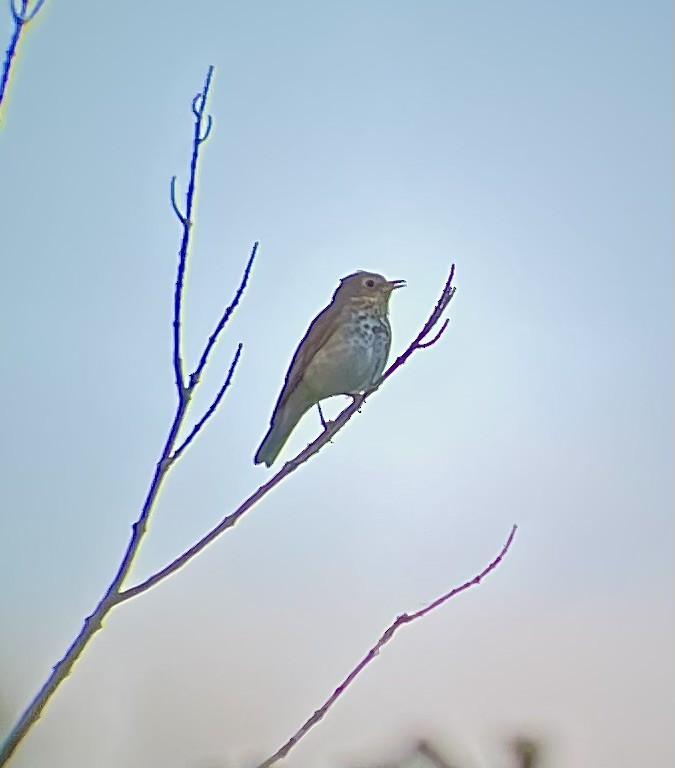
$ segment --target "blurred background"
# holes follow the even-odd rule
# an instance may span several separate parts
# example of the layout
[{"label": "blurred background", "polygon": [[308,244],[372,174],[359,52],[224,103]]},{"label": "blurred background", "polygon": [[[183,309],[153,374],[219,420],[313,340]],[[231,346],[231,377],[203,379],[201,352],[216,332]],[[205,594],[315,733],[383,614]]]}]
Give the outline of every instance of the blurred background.
[{"label": "blurred background", "polygon": [[[115,571],[154,468],[174,407],[170,324],[179,228],[168,202],[169,178],[187,179],[192,123],[190,104],[213,63],[212,136],[203,148],[185,312],[186,357],[193,362],[237,284],[254,239],[262,244],[245,299],[219,345],[194,411],[195,419],[222,381],[238,341],[244,354],[224,407],[170,476],[133,577],[140,580],[175,557],[271,475],[252,464],[291,356],[306,327],[347,273],[366,268],[409,283],[392,298],[393,355],[405,348],[433,307],[452,261],[458,266],[450,327],[440,343],[414,356],[326,448],[178,575],[114,612],[12,760],[16,768],[248,767],[275,751],[326,698],[392,619],[472,577],[497,554],[514,521],[520,530],[505,562],[484,582],[400,634],[286,762],[290,768],[343,768],[433,764],[417,747],[428,743],[450,766],[498,768],[525,764],[519,740],[537,745],[536,764],[553,768],[662,766],[674,763],[673,434],[672,3],[488,1],[201,2],[47,2],[22,42],[0,131],[0,317],[3,377],[0,506],[0,727],[9,728],[68,646]],[[318,419],[309,413],[281,456],[285,461],[318,433]],[[11,16],[0,11],[0,39],[10,41]]]}]

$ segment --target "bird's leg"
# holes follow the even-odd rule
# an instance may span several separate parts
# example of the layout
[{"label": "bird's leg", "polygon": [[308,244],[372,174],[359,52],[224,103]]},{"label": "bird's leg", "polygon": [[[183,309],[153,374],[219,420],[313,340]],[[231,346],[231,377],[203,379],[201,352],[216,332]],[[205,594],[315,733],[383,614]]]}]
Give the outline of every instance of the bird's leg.
[{"label": "bird's leg", "polygon": [[317,403],[317,406],[319,413],[320,418],[324,431],[328,431],[329,427],[328,424],[325,419],[322,411],[320,403]]}]

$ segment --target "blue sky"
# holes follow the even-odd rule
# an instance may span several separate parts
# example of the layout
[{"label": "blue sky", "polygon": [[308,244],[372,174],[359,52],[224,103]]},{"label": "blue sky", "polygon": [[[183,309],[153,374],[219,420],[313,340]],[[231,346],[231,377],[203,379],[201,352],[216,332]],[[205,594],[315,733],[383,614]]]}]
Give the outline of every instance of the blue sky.
[{"label": "blue sky", "polygon": [[[521,526],[510,557],[487,582],[403,635],[287,763],[295,768],[348,765],[385,756],[420,730],[439,738],[473,766],[493,765],[503,739],[516,730],[542,734],[551,744],[550,766],[667,764],[675,758],[666,727],[673,715],[673,348],[672,7],[664,2],[343,2],[157,3],[90,4],[49,0],[24,39],[0,127],[0,308],[5,367],[0,534],[1,704],[6,722],[24,705],[71,639],[114,571],[153,469],[173,409],[170,316],[179,230],[168,201],[168,179],[186,180],[192,128],[190,102],[211,63],[216,69],[210,105],[215,127],[203,153],[185,319],[186,352],[193,360],[235,287],[253,241],[262,245],[245,300],[218,347],[200,404],[217,389],[240,339],[245,349],[234,387],[216,418],[169,480],[135,574],[140,577],[163,565],[234,507],[269,474],[251,464],[296,344],[345,273],[368,268],[409,282],[392,300],[393,354],[401,351],[423,323],[454,261],[458,289],[444,340],[408,363],[327,448],[177,577],[117,611],[13,761],[18,766],[59,766],[190,765],[216,758],[238,765],[274,750],[317,706],[392,618],[472,576],[497,552],[513,521]],[[305,446],[319,427],[311,413],[295,432],[282,458]],[[0,32],[9,40],[10,13],[3,13]]]}]

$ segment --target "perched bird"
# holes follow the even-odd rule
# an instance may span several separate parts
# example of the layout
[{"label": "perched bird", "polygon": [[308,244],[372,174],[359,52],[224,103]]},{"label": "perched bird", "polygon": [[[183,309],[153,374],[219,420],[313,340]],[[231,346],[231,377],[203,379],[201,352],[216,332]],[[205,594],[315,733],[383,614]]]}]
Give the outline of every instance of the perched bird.
[{"label": "perched bird", "polygon": [[406,284],[403,280],[388,281],[379,274],[362,271],[343,277],[330,303],[313,321],[294,354],[281,392],[271,418],[270,427],[255,456],[254,463],[271,466],[294,428],[305,413],[323,399],[340,394],[354,395],[367,389],[379,378],[385,367],[391,345],[391,329],[388,318],[388,308],[391,291]]}]

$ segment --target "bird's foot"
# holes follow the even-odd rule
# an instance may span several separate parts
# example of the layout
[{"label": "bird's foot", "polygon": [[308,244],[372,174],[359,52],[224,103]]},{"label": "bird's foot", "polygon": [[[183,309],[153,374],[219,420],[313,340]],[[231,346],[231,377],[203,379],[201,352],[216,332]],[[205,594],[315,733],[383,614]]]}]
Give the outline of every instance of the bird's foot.
[{"label": "bird's foot", "polygon": [[352,398],[352,405],[360,401],[360,403],[357,409],[357,413],[361,413],[361,409],[363,404],[362,396],[359,394],[355,394],[349,393],[348,396]]}]

